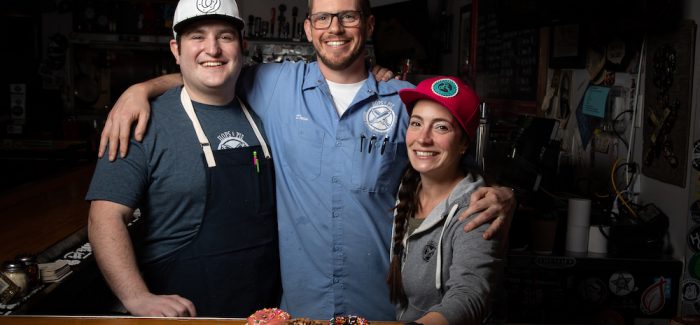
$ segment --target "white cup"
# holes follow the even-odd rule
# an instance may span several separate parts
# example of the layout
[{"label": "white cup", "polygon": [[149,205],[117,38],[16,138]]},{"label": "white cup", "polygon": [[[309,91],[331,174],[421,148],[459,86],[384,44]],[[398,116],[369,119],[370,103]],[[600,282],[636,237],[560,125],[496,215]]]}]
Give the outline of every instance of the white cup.
[{"label": "white cup", "polygon": [[607,246],[608,240],[606,236],[609,232],[609,226],[599,225],[591,225],[589,228],[588,252],[604,254],[607,253]]},{"label": "white cup", "polygon": [[568,202],[567,233],[566,234],[566,251],[577,253],[586,253],[588,250],[590,213],[591,201],[588,199],[571,198]]}]

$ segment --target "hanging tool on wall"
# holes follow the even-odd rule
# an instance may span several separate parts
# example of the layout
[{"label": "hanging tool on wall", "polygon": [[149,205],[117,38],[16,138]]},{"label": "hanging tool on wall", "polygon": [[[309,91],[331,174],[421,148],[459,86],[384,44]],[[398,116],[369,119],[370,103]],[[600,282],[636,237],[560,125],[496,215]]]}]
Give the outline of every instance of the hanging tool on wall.
[{"label": "hanging tool on wall", "polygon": [[292,31],[291,36],[292,38],[296,37],[296,35],[297,29],[296,31],[297,23],[298,9],[295,5],[292,9]]},{"label": "hanging tool on wall", "polygon": [[278,7],[279,12],[278,23],[279,23],[278,28],[278,37],[282,38],[283,33],[284,23],[286,22],[286,18],[284,17],[284,13],[286,10],[286,5],[282,4],[281,3]]},{"label": "hanging tool on wall", "polygon": [[254,22],[255,18],[253,15],[249,15],[248,18],[248,37],[253,37],[254,35]]},{"label": "hanging tool on wall", "polygon": [[276,13],[276,9],[277,8],[273,7],[271,9],[271,15],[270,26],[269,37],[273,38],[274,36],[275,27]]}]

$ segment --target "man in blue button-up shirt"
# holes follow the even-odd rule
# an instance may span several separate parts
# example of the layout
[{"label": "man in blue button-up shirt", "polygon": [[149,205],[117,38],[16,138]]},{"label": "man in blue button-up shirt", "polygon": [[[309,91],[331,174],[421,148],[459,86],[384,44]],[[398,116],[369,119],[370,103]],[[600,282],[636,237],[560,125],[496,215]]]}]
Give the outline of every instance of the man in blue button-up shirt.
[{"label": "man in blue button-up shirt", "polygon": [[[373,320],[391,320],[395,318],[386,283],[395,195],[401,175],[407,165],[405,138],[408,115],[398,95],[398,89],[414,86],[404,81],[377,82],[365,64],[365,42],[375,27],[367,0],[310,0],[309,17],[303,22],[307,38],[314,44],[318,61],[311,63],[264,64],[244,70],[240,80],[239,94],[249,103],[263,121],[276,162],[278,217],[283,288],[281,307],[296,317],[326,319],[339,314],[357,314]],[[118,119],[112,113],[103,133],[103,139],[110,138],[110,153],[116,154],[119,129],[125,130],[139,111],[127,106],[130,101],[143,105],[147,93],[157,93],[180,82],[178,77],[170,76],[135,86],[133,99],[123,96]],[[514,202],[510,189],[486,188],[474,197],[485,198],[472,204],[468,214],[488,208],[476,222],[481,223],[494,218],[489,234],[507,224]],[[135,135],[138,139],[144,128],[137,127]],[[112,126],[120,119],[129,121]]]}]

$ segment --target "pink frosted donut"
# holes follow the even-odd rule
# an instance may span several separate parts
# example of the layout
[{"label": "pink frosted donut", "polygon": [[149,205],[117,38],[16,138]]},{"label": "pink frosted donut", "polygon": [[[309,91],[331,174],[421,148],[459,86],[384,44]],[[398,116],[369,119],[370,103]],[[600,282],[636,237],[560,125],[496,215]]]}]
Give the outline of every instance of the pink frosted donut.
[{"label": "pink frosted donut", "polygon": [[276,308],[266,308],[257,311],[249,316],[247,320],[248,325],[283,325],[287,323],[291,318],[290,314],[289,314],[283,310]]}]

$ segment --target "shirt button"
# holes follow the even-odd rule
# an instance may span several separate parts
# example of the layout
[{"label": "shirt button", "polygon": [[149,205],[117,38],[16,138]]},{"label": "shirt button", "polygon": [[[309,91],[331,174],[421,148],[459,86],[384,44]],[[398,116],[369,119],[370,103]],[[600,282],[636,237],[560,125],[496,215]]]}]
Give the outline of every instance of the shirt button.
[{"label": "shirt button", "polygon": [[337,147],[339,147],[343,144],[342,143],[341,141],[337,141],[336,144]]},{"label": "shirt button", "polygon": [[340,251],[340,246],[336,245],[334,245],[334,251]]},{"label": "shirt button", "polygon": [[335,218],[339,217],[340,213],[336,211],[335,211],[332,213],[333,217],[337,217]]},{"label": "shirt button", "polygon": [[338,178],[337,176],[333,176],[332,179],[332,183],[338,183]]},{"label": "shirt button", "polygon": [[333,280],[333,282],[337,284],[338,282],[339,284],[339,279],[336,277],[334,277]]}]

